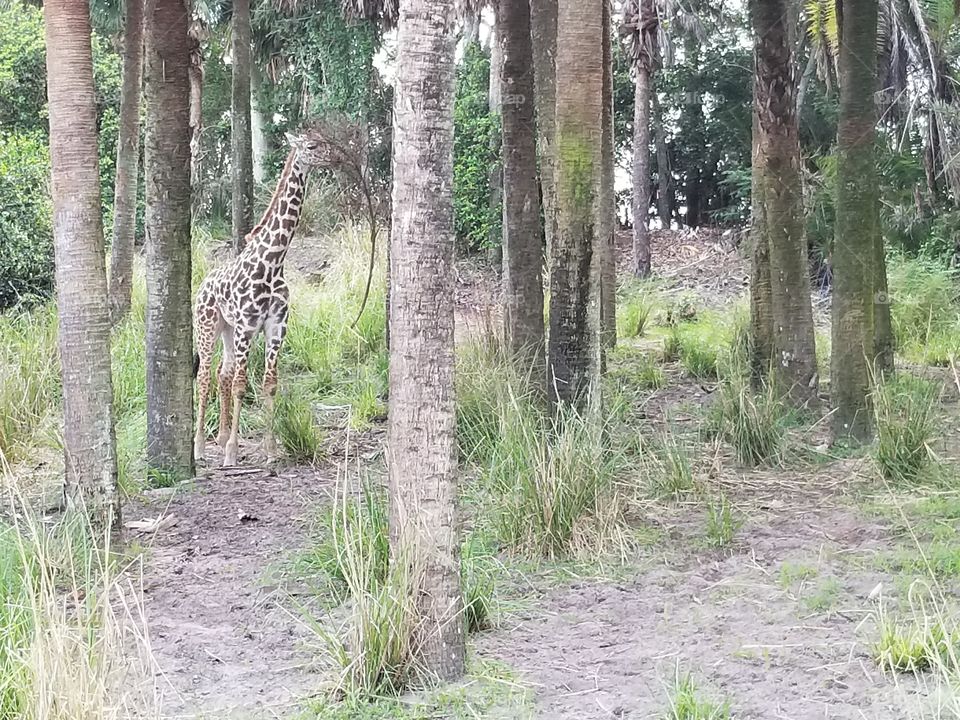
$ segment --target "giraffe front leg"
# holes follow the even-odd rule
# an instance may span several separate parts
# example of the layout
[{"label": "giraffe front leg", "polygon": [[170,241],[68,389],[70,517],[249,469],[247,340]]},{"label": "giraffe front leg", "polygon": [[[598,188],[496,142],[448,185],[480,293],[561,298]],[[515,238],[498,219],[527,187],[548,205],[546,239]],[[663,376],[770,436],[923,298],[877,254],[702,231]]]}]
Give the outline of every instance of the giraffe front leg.
[{"label": "giraffe front leg", "polygon": [[278,384],[278,372],[277,363],[279,354],[286,331],[287,309],[286,302],[275,304],[272,315],[265,325],[265,366],[263,384],[263,389],[266,425],[263,443],[263,450],[269,459],[273,459],[277,453],[275,434],[275,400]]},{"label": "giraffe front leg", "polygon": [[247,382],[247,363],[252,337],[241,336],[238,332],[235,339],[235,366],[232,387],[232,396],[233,413],[230,432],[224,451],[223,467],[236,466],[237,460],[239,437],[239,420],[243,395],[245,391]]}]

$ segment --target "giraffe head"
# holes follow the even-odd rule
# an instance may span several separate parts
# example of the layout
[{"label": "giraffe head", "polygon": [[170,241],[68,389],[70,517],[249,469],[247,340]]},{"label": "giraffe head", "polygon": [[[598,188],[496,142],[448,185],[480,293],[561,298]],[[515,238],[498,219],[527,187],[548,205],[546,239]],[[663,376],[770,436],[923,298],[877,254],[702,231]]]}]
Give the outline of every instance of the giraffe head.
[{"label": "giraffe head", "polygon": [[325,166],[330,163],[331,147],[320,134],[309,130],[296,134],[286,133],[286,138],[291,147],[296,151],[298,160],[309,169]]}]

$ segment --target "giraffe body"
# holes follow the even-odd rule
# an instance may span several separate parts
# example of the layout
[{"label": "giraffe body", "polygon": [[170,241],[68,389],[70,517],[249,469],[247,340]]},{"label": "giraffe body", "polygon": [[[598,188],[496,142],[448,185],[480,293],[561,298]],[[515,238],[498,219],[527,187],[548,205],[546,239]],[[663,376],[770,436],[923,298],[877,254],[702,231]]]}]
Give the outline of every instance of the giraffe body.
[{"label": "giraffe body", "polygon": [[325,147],[308,136],[288,137],[292,147],[271,201],[260,222],[247,236],[243,251],[233,261],[215,269],[201,283],[195,303],[194,322],[199,394],[194,453],[197,459],[203,459],[206,444],[205,417],[210,388],[213,353],[218,339],[223,339],[223,353],[218,375],[220,398],[220,421],[217,441],[224,449],[223,466],[236,465],[241,400],[247,385],[247,363],[252,345],[258,333],[263,332],[265,337],[265,368],[263,381],[267,426],[263,445],[269,457],[276,451],[273,430],[274,400],[278,382],[277,361],[286,331],[289,303],[289,289],[284,279],[284,260],[299,221],[309,170],[323,163]]}]

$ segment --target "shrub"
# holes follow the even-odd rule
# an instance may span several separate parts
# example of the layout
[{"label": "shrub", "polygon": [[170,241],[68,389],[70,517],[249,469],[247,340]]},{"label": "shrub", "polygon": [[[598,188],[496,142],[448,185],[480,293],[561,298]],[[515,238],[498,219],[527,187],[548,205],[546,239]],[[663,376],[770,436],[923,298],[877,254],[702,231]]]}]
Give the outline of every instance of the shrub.
[{"label": "shrub", "polygon": [[889,290],[892,300],[891,317],[895,338],[899,347],[915,344],[923,345],[931,338],[958,327],[958,309],[957,304],[958,290],[955,274],[940,263],[929,259],[895,257],[889,262],[888,277]]},{"label": "shrub", "polygon": [[25,301],[51,295],[53,290],[54,272],[52,223],[52,206],[48,183],[50,168],[47,146],[38,135],[0,135],[0,198],[4,199],[0,212],[0,236],[3,240],[3,250],[0,254],[0,309]]}]

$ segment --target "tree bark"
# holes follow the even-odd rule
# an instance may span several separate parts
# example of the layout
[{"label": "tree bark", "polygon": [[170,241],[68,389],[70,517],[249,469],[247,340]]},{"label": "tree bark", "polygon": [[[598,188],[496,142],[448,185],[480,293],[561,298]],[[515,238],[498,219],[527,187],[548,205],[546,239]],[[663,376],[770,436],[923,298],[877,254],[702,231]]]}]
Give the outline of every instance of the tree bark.
[{"label": "tree bark", "polygon": [[[601,343],[603,348],[613,348],[617,342],[616,321],[616,254],[615,250],[616,204],[614,188],[615,175],[613,112],[613,66],[611,0],[602,0],[603,9],[602,26],[602,54],[603,70],[601,132],[601,156],[598,227],[599,245],[601,251],[600,292],[600,311]],[[605,356],[602,356],[601,371],[605,368]]]},{"label": "tree bark", "polygon": [[50,138],[51,177],[58,319],[58,341],[62,378],[64,418],[65,496],[68,507],[87,512],[96,525],[119,523],[119,504],[116,490],[117,466],[113,418],[113,400],[110,348],[110,319],[108,305],[97,142],[96,97],[93,74],[89,5],[87,0],[49,0],[44,6]]},{"label": "tree bark", "polygon": [[[773,324],[771,290],[771,274],[769,249],[767,240],[763,174],[761,168],[759,115],[754,112],[752,119],[752,161],[751,226],[750,231],[751,253],[750,300],[750,364],[752,385],[758,390],[769,374],[773,358]],[[754,82],[755,104],[758,91],[756,76]]]},{"label": "tree bark", "polygon": [[452,203],[453,159],[454,14],[451,0],[401,0],[397,42],[393,143],[394,159],[391,247],[391,291],[390,403],[388,429],[388,462],[392,556],[395,562],[412,552],[414,566],[422,575],[422,587],[415,588],[424,635],[415,644],[422,656],[418,660],[425,676],[446,681],[462,676],[466,659],[459,571],[459,543],[457,523],[457,461],[454,396],[454,240]]},{"label": "tree bark", "polygon": [[528,0],[501,0],[496,12],[496,35],[501,49],[500,80],[503,140],[503,261],[504,337],[508,351],[525,376],[529,375],[531,387],[542,390],[545,382],[542,253],[536,161],[536,130],[534,114],[534,77]]},{"label": "tree bark", "polygon": [[556,67],[558,0],[530,0],[531,32],[533,51],[533,64],[535,79],[535,100],[537,131],[537,141],[544,222],[544,234],[548,258],[555,231],[556,215],[556,198],[555,175],[556,153],[555,143],[556,123],[555,117],[556,105]]},{"label": "tree bark", "polygon": [[[874,240],[875,251],[874,266],[874,331],[875,337],[874,352],[877,376],[882,377],[891,375],[895,368],[895,350],[892,326],[891,307],[893,300],[889,293],[888,287],[886,265],[886,254],[883,235],[880,229],[878,220],[878,225]],[[879,208],[876,215],[879,219]]]},{"label": "tree bark", "polygon": [[652,91],[651,96],[656,120],[655,137],[657,164],[657,180],[658,184],[657,197],[658,216],[664,229],[669,229],[671,224],[672,212],[671,180],[669,164],[669,157],[662,113],[656,93]]},{"label": "tree bark", "polygon": [[260,70],[256,62],[251,62],[251,71],[250,75],[251,85],[251,159],[253,176],[255,183],[263,183],[265,179],[264,161],[268,151],[267,140],[264,129],[265,124],[264,117],[259,98],[261,90],[262,79]]},{"label": "tree bark", "polygon": [[754,128],[757,132],[755,163],[759,196],[754,206],[765,216],[761,226],[769,259],[770,338],[772,342],[772,379],[780,391],[800,408],[816,402],[818,381],[804,222],[799,137],[796,100],[797,80],[788,24],[790,8],[787,0],[752,0],[750,6],[754,35],[755,74],[754,91]]},{"label": "tree bark", "polygon": [[152,0],[146,24],[145,84],[146,108],[145,169],[147,213],[146,224],[147,294],[146,329],[147,435],[148,472],[168,481],[193,477],[193,364],[191,296],[190,65],[189,13],[182,0]]},{"label": "tree bark", "polygon": [[200,22],[195,20],[191,23],[189,31],[190,51],[189,79],[190,83],[190,118],[191,138],[190,142],[191,158],[191,188],[195,189],[199,181],[200,161],[200,148],[202,128],[202,120],[203,57],[201,46],[201,39],[203,32],[203,28]]},{"label": "tree bark", "polygon": [[243,248],[246,235],[254,225],[253,210],[254,184],[252,150],[250,87],[251,53],[250,0],[234,0],[232,22],[232,117],[231,136],[232,158],[232,228],[235,250],[238,255]]},{"label": "tree bark", "polygon": [[639,277],[649,277],[651,270],[650,248],[648,219],[649,197],[649,141],[650,119],[650,73],[644,68],[638,65],[636,69],[632,174],[633,254],[633,273]]},{"label": "tree bark", "polygon": [[[502,219],[504,211],[503,204],[503,173],[502,152],[503,138],[501,121],[501,132],[491,134],[490,141],[491,157],[499,158],[490,165],[488,176],[490,218],[496,217],[498,212]],[[488,85],[488,111],[491,116],[502,119],[502,106],[501,67],[503,62],[502,49],[495,27],[490,39],[490,69]],[[493,266],[502,266],[502,229],[494,223],[490,224],[488,239],[488,258]]]},{"label": "tree bark", "polygon": [[129,312],[131,302],[132,272],[137,203],[137,183],[139,166],[140,112],[143,38],[143,0],[124,0],[123,66],[119,116],[115,187],[113,236],[109,280],[109,291],[111,322],[115,324]]},{"label": "tree bark", "polygon": [[565,406],[586,407],[595,388],[600,365],[599,300],[600,243],[598,221],[602,138],[601,125],[603,88],[602,17],[602,0],[559,0],[557,46],[564,51],[557,54],[556,69],[556,231],[551,248],[550,266],[549,397],[555,409]]},{"label": "tree bark", "polygon": [[835,237],[832,260],[833,278],[831,384],[834,405],[833,428],[836,437],[866,440],[872,435],[870,366],[875,350],[874,311],[874,271],[878,225],[878,190],[875,157],[875,128],[876,46],[878,11],[876,0],[838,0],[842,40],[839,44],[839,67],[840,101],[838,125],[838,153]]}]

